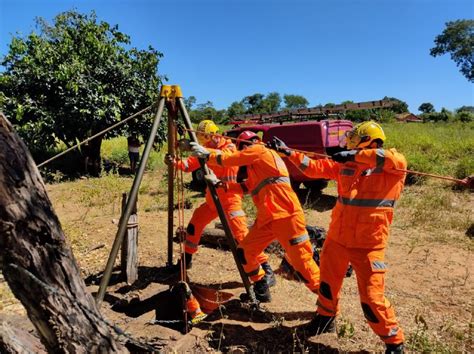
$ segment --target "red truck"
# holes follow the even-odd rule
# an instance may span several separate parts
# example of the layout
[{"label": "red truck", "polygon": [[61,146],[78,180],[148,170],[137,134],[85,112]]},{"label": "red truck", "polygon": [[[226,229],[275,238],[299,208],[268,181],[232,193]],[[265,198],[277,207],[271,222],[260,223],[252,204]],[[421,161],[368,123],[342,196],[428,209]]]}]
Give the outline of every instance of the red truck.
[{"label": "red truck", "polygon": [[[234,127],[224,134],[235,139],[243,131],[248,130],[258,133],[262,138],[263,142],[268,143],[275,136],[283,140],[290,148],[330,155],[342,150],[340,146],[340,138],[349,130],[353,129],[353,124],[350,120],[341,119],[347,111],[364,110],[372,113],[374,109],[389,108],[398,102],[391,100],[379,100],[358,103],[350,103],[321,107],[305,108],[266,114],[250,114],[234,117],[230,123]],[[323,179],[318,180],[310,179],[303,175],[292,163],[285,161],[290,173],[293,188],[296,190],[302,183],[308,188],[319,191],[327,186],[327,181]],[[206,184],[202,181],[202,173],[199,169],[193,173],[193,181],[190,186],[194,189],[204,189]]]},{"label": "red truck", "polygon": [[[278,124],[278,123],[246,125],[234,127],[226,132],[227,136],[235,138],[243,131],[248,130],[257,133],[261,136],[264,143],[269,143],[274,136],[276,136],[284,141],[290,148],[330,155],[342,150],[340,146],[340,137],[344,135],[346,131],[351,130],[353,126],[352,122],[347,120],[325,120],[316,121],[292,122]],[[292,185],[295,190],[303,183],[307,189],[320,190],[327,186],[327,181],[322,179],[318,180],[310,179],[304,175],[286,158],[284,159],[290,174]]]}]

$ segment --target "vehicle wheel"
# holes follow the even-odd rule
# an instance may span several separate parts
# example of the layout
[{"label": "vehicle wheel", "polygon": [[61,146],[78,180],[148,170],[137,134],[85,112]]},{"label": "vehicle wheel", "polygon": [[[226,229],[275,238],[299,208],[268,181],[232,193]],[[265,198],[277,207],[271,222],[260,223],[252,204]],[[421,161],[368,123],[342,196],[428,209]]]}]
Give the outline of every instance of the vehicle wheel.
[{"label": "vehicle wheel", "polygon": [[192,172],[192,180],[190,184],[190,189],[194,191],[203,192],[205,191],[206,187],[206,183],[204,179],[204,173],[202,169],[198,169]]},{"label": "vehicle wheel", "polygon": [[320,193],[322,190],[328,186],[328,180],[323,179],[319,179],[317,180],[316,180],[304,182],[305,187],[308,189],[310,189],[313,193],[316,192]]}]

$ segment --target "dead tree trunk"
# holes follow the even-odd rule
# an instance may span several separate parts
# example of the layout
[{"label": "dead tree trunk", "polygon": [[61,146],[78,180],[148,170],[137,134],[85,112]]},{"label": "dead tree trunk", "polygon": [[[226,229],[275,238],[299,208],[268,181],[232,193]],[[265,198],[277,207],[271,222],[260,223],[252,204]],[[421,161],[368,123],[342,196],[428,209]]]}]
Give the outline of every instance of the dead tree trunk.
[{"label": "dead tree trunk", "polygon": [[48,352],[69,353],[125,351],[124,347],[114,339],[109,328],[96,308],[95,301],[87,291],[72,253],[48,197],[39,172],[27,149],[4,116],[0,112],[0,266],[5,278],[16,297],[21,301],[38,332]]}]

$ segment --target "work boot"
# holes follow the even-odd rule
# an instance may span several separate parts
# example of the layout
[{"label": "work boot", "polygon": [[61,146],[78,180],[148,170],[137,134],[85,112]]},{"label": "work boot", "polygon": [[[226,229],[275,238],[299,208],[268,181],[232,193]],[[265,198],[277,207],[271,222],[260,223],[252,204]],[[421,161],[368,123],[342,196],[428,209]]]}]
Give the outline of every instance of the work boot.
[{"label": "work boot", "polygon": [[268,284],[264,278],[261,279],[254,284],[254,289],[255,295],[257,300],[261,302],[270,302],[271,300],[271,296]]},{"label": "work boot", "polygon": [[309,323],[304,326],[304,330],[307,336],[312,337],[310,336],[318,335],[324,333],[333,333],[336,331],[335,322],[335,317],[331,316],[323,316],[316,312],[316,315]]},{"label": "work boot", "polygon": [[264,278],[268,285],[268,287],[271,287],[275,285],[276,283],[276,279],[273,271],[269,263],[267,262],[265,262],[261,264],[261,266],[265,272]]},{"label": "work boot", "polygon": [[404,353],[404,344],[402,343],[398,343],[400,344],[386,344],[386,349],[385,353],[388,354],[400,354]]}]

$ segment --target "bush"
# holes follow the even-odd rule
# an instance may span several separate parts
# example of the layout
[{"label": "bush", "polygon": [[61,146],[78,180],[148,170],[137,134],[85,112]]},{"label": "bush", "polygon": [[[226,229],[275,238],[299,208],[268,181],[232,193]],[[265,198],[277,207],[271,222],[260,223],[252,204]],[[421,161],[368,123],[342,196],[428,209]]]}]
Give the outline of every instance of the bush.
[{"label": "bush", "polygon": [[[473,172],[472,162],[470,157],[474,154],[473,123],[458,123],[443,124],[437,123],[413,124],[403,124],[399,123],[385,124],[383,126],[387,136],[386,147],[394,147],[399,151],[405,155],[408,163],[408,168],[415,171],[439,174],[451,176],[465,177]],[[418,176],[414,179],[418,182],[424,181],[426,179]]]}]

